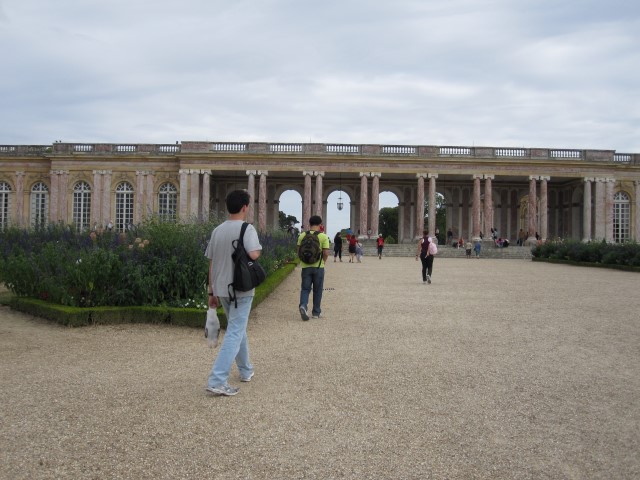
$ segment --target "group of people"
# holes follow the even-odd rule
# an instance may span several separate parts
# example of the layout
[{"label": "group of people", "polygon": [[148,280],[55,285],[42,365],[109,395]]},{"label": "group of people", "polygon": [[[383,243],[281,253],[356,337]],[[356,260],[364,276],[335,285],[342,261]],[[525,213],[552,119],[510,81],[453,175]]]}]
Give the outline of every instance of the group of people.
[{"label": "group of people", "polygon": [[[244,190],[235,190],[228,194],[225,201],[228,213],[228,219],[213,230],[204,255],[209,259],[208,289],[208,307],[215,310],[221,305],[227,317],[227,326],[223,341],[208,377],[206,391],[219,396],[233,396],[239,392],[239,388],[229,385],[230,370],[234,362],[237,366],[241,382],[250,382],[254,375],[254,368],[250,358],[247,331],[247,326],[255,289],[244,292],[235,291],[235,302],[230,299],[229,287],[234,277],[234,265],[232,257],[235,242],[239,237],[249,209],[250,195]],[[316,235],[319,245],[320,254],[316,262],[309,264],[301,261],[301,284],[299,302],[299,312],[303,322],[313,318],[322,318],[321,304],[324,285],[324,267],[330,253],[330,239],[324,231],[321,216],[313,215],[309,220],[309,230],[301,232],[296,243],[300,246],[306,235]],[[416,258],[421,260],[423,282],[430,284],[433,270],[433,261],[438,248],[430,236],[424,231],[423,237],[418,243]],[[244,233],[243,242],[247,254],[253,261],[260,257],[262,249],[256,229],[249,223]],[[359,261],[358,248],[363,248],[355,235],[350,235],[348,239],[351,261]],[[334,261],[341,256],[343,240],[339,232],[334,239]],[[384,238],[379,234],[377,241],[378,258],[381,259],[384,246]],[[311,318],[308,312],[309,299],[313,291]]]}]

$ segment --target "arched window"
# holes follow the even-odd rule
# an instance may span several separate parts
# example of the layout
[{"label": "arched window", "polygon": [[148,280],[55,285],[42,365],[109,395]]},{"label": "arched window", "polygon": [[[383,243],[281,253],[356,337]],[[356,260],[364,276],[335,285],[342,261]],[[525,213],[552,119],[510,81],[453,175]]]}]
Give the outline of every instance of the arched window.
[{"label": "arched window", "polygon": [[9,222],[10,203],[11,197],[11,187],[8,183],[3,181],[4,182],[0,182],[0,229],[4,230],[8,226]]},{"label": "arched window", "polygon": [[613,230],[613,239],[615,243],[622,243],[630,241],[630,198],[628,194],[624,192],[619,192],[614,195]]},{"label": "arched window", "polygon": [[81,181],[74,186],[73,197],[73,221],[76,227],[77,231],[89,230],[90,226],[91,196],[91,188],[88,183]]},{"label": "arched window", "polygon": [[119,231],[124,231],[129,227],[133,225],[134,192],[130,183],[124,182],[118,184],[116,188],[116,209],[115,228]]},{"label": "arched window", "polygon": [[30,223],[32,228],[40,228],[46,226],[48,220],[49,200],[49,196],[48,187],[43,182],[39,182],[34,184],[31,190],[31,200],[30,204],[31,208]]},{"label": "arched window", "polygon": [[158,201],[159,203],[158,212],[161,219],[168,220],[176,220],[177,206],[177,189],[172,183],[165,183],[159,187]]}]

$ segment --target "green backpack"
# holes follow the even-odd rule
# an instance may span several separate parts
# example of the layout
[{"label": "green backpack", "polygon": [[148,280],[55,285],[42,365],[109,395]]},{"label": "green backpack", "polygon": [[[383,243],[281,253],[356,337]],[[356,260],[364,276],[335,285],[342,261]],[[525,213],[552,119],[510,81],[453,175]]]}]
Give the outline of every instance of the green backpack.
[{"label": "green backpack", "polygon": [[322,251],[318,237],[319,231],[307,231],[298,248],[298,256],[301,261],[307,264],[312,264],[318,262],[322,256]]}]

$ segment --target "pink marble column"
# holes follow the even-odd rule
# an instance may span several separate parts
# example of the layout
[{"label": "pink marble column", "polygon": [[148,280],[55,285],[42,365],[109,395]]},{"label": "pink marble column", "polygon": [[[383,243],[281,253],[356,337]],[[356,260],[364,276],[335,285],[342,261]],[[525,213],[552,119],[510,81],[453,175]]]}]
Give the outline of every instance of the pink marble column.
[{"label": "pink marble column", "polygon": [[211,171],[203,171],[202,204],[202,218],[205,222],[209,220],[210,216],[210,183]]},{"label": "pink marble column", "polygon": [[528,211],[528,237],[527,242],[530,244],[535,244],[536,242],[535,234],[537,231],[537,185],[536,185],[538,177],[534,176],[529,176],[529,188]]},{"label": "pink marble column", "polygon": [[607,178],[605,185],[605,240],[610,243],[613,243],[614,240],[613,235],[613,221],[614,199],[614,191],[615,179]]},{"label": "pink marble column", "polygon": [[483,175],[475,174],[473,176],[473,186],[472,209],[472,238],[475,240],[480,238],[481,224],[481,191],[480,180]]},{"label": "pink marble column", "polygon": [[304,187],[303,210],[303,217],[301,221],[301,226],[302,230],[309,230],[309,220],[312,215],[312,190],[311,177],[314,172],[307,171],[303,171],[304,181]]},{"label": "pink marble column", "polygon": [[634,236],[635,241],[640,243],[640,181],[634,181],[635,195],[635,238]]},{"label": "pink marble column", "polygon": [[591,203],[592,193],[592,178],[583,178],[584,185],[583,202],[583,242],[587,242],[591,240],[591,233],[592,227],[591,223],[592,215],[592,207]]},{"label": "pink marble column", "polygon": [[26,224],[25,220],[24,205],[24,187],[25,171],[17,171],[16,174],[16,222],[18,226],[22,227]]},{"label": "pink marble column", "polygon": [[379,181],[381,173],[377,172],[372,174],[373,178],[372,179],[371,205],[370,220],[369,228],[371,231],[371,237],[376,239],[378,235],[379,225]]},{"label": "pink marble column", "polygon": [[595,178],[595,229],[594,240],[600,241],[605,239],[605,211],[604,213],[605,205],[605,178]]},{"label": "pink marble column", "polygon": [[255,201],[256,198],[255,193],[255,179],[256,171],[246,171],[248,178],[247,186],[247,190],[250,196],[250,200],[246,220],[247,222],[252,224],[254,223]]},{"label": "pink marble column", "polygon": [[484,175],[485,180],[484,191],[484,234],[489,236],[491,229],[495,227],[493,217],[493,204],[492,187],[492,183],[493,175]]},{"label": "pink marble column", "polygon": [[101,202],[102,210],[101,216],[104,227],[110,221],[114,223],[111,217],[111,200],[112,184],[111,186],[112,178],[112,170],[103,170],[102,189],[102,200]]},{"label": "pink marble column", "polygon": [[544,177],[540,177],[541,182],[540,187],[540,233],[540,237],[543,242],[547,240],[548,236],[548,185],[547,183],[550,177],[546,177],[542,176]]},{"label": "pink marble column", "polygon": [[57,222],[59,219],[58,207],[59,199],[59,178],[60,178],[58,170],[51,170],[50,173],[50,187],[49,210],[49,221],[53,223]]},{"label": "pink marble column", "polygon": [[266,182],[268,171],[258,171],[257,173],[259,176],[258,199],[258,230],[265,233],[267,225],[267,204],[266,200],[267,192],[267,187]]},{"label": "pink marble column", "polygon": [[429,174],[429,195],[428,224],[428,228],[429,234],[433,237],[435,237],[436,223],[436,182],[437,174]]},{"label": "pink marble column", "polygon": [[136,171],[136,186],[134,208],[133,216],[133,220],[134,224],[140,223],[142,219],[142,214],[144,199],[145,176],[146,172],[142,171]]},{"label": "pink marble column", "polygon": [[422,173],[416,174],[417,178],[416,206],[415,213],[416,224],[415,227],[415,239],[422,237],[424,228],[424,209],[425,187],[425,181],[424,181],[426,174]]},{"label": "pink marble column", "polygon": [[[315,176],[315,198],[314,215],[320,216],[322,219],[323,215],[323,180],[324,172],[314,172]],[[325,220],[323,217],[323,221]]]},{"label": "pink marble column", "polygon": [[360,204],[360,238],[366,238],[368,227],[367,219],[368,215],[368,179],[369,173],[364,173],[360,172],[361,181]]},{"label": "pink marble column", "polygon": [[179,195],[179,218],[183,221],[187,220],[188,216],[188,179],[189,169],[179,169],[179,186],[180,190]]}]

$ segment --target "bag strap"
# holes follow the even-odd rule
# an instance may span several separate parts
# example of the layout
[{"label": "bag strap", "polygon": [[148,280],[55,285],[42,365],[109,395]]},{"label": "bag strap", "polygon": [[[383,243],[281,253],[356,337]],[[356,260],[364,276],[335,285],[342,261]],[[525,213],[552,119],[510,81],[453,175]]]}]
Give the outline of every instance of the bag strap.
[{"label": "bag strap", "polygon": [[[233,241],[232,244],[234,248],[234,251],[239,248],[244,249],[243,239],[244,235],[249,223],[243,222],[241,229],[240,234],[238,239]],[[234,302],[235,309],[237,306],[237,297],[235,289],[232,283],[228,285],[228,292],[230,300]],[[237,243],[233,245],[236,241]],[[235,273],[235,267],[234,270]]]}]

